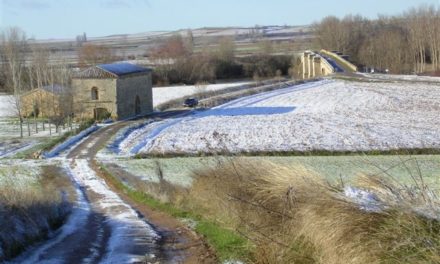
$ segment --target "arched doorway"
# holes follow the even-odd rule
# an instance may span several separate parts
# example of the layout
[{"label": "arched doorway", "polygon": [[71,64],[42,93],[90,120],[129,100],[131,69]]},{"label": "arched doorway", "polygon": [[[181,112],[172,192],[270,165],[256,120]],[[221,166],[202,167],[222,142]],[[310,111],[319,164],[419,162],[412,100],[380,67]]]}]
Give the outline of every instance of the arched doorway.
[{"label": "arched doorway", "polygon": [[136,95],[135,102],[135,115],[138,115],[142,112],[141,111],[140,99],[138,95]]},{"label": "arched doorway", "polygon": [[94,119],[97,120],[103,120],[109,118],[110,118],[111,114],[106,108],[94,108],[93,111]]}]

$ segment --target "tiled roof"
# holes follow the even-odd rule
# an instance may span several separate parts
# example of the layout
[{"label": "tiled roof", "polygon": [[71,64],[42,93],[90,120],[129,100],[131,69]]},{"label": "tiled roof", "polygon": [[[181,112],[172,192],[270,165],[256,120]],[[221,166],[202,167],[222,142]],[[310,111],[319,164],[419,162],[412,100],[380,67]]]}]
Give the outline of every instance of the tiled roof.
[{"label": "tiled roof", "polygon": [[140,73],[149,72],[152,70],[140,66],[128,63],[114,63],[112,64],[102,64],[97,66],[97,67],[114,74],[118,76],[121,76],[129,74]]},{"label": "tiled roof", "polygon": [[42,89],[49,92],[60,95],[61,94],[62,94],[68,90],[68,88],[64,86],[58,84],[55,84],[51,85],[43,86]]},{"label": "tiled roof", "polygon": [[87,69],[77,74],[75,77],[80,78],[120,78],[118,77],[134,74],[139,74],[151,72],[151,69],[146,68],[136,65],[128,63],[113,63],[111,64],[101,64]]}]

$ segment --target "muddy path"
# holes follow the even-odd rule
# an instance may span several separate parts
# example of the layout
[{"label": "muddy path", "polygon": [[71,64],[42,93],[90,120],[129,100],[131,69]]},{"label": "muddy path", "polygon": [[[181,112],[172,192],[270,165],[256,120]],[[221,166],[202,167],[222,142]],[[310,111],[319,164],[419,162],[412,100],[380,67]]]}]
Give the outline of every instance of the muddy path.
[{"label": "muddy path", "polygon": [[[145,205],[135,203],[125,194],[120,192],[111,185],[106,183],[95,159],[97,153],[111,138],[120,129],[137,121],[123,121],[102,128],[92,134],[79,144],[69,151],[65,157],[59,157],[65,171],[70,176],[76,187],[78,201],[67,221],[50,240],[36,246],[11,263],[218,263],[215,255],[203,240],[181,222],[166,214],[155,211]],[[175,112],[161,114],[160,118],[173,117]]]}]

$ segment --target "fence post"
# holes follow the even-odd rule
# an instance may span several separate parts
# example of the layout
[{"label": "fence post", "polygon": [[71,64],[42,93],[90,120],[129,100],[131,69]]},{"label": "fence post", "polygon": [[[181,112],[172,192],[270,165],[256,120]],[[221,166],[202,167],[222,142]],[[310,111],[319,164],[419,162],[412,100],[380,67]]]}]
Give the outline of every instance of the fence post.
[{"label": "fence post", "polygon": [[38,131],[38,123],[36,119],[36,115],[34,114],[35,129],[35,132],[37,135]]},{"label": "fence post", "polygon": [[31,134],[30,129],[30,124],[28,116],[26,119],[27,123],[28,136],[30,137]]}]

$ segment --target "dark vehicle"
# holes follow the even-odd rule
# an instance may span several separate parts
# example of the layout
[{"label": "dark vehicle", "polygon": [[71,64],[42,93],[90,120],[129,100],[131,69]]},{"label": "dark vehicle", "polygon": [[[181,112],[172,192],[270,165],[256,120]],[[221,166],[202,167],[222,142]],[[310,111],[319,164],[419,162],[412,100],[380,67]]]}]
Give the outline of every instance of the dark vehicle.
[{"label": "dark vehicle", "polygon": [[186,100],[185,98],[183,105],[187,107],[193,107],[197,106],[199,102],[198,101],[196,98],[187,98]]}]

